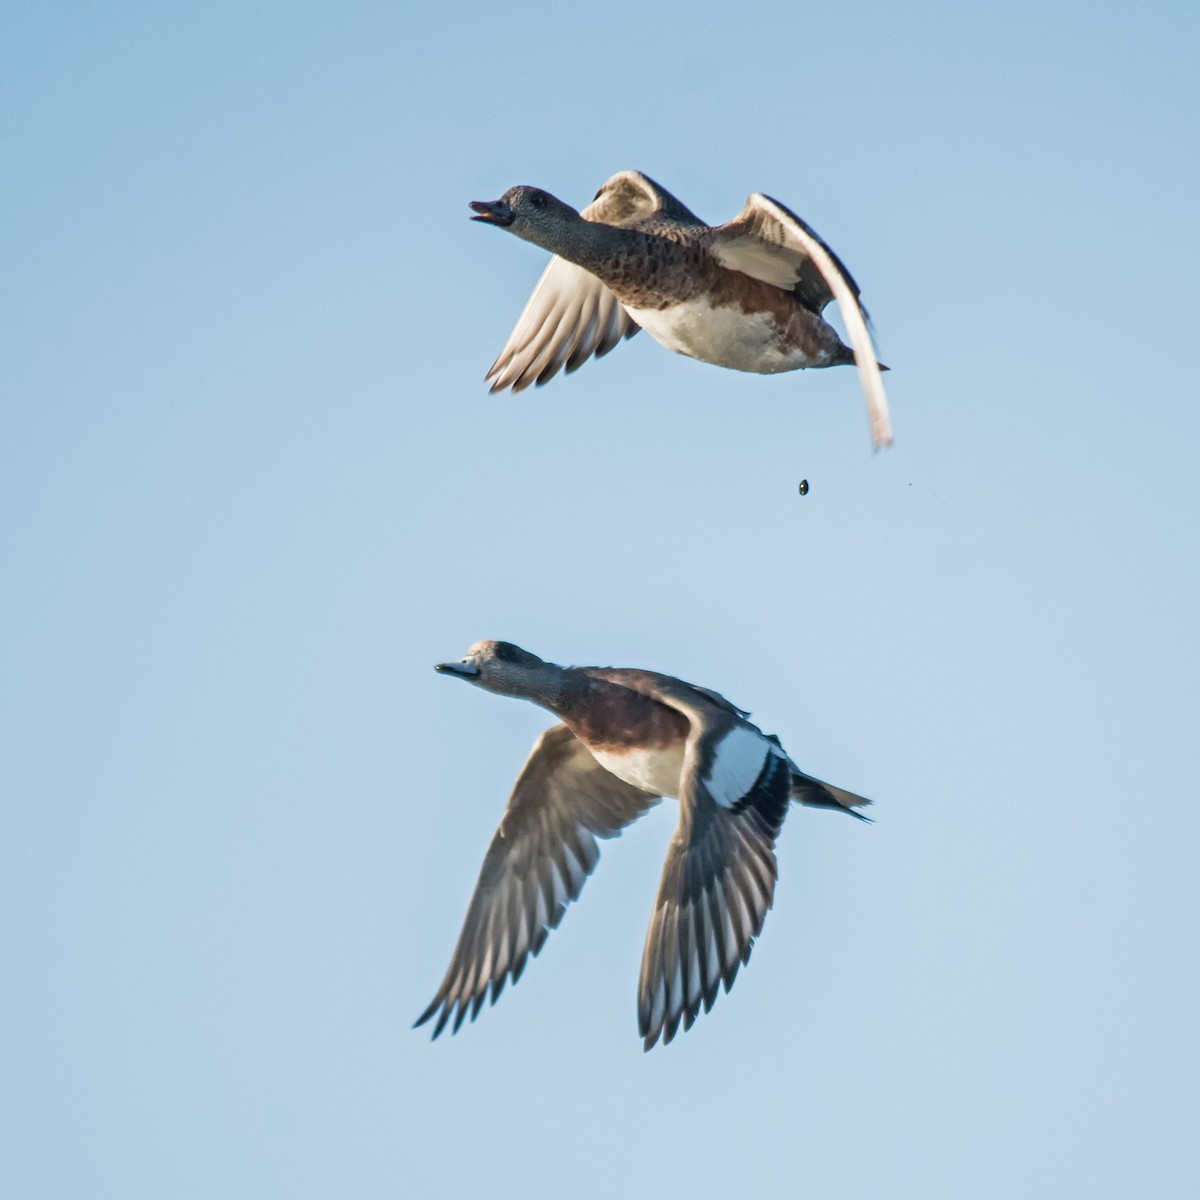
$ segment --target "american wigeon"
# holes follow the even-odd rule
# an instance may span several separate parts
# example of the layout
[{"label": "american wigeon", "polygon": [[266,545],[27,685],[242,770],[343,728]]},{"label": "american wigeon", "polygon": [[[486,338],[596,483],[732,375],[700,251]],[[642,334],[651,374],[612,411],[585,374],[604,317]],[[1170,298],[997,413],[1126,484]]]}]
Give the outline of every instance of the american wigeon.
[{"label": "american wigeon", "polygon": [[[639,172],[625,171],[613,176],[581,213],[538,187],[511,187],[498,202],[470,202],[478,220],[504,228],[554,254],[498,359],[487,373],[493,391],[545,383],[564,368],[570,374],[592,355],[601,356],[642,327],[669,350],[740,371],[768,374],[856,362],[867,402],[874,448],[892,444],[888,404],[857,284],[836,255],[802,219],[768,196],[752,194],[735,220],[709,228],[665,190]],[[820,313],[836,298],[854,349],[846,346]]]},{"label": "american wigeon", "polygon": [[668,853],[645,945],[639,988],[639,1032],[648,1051],[661,1036],[665,1044],[712,1007],[722,983],[728,992],[772,905],[777,874],[774,844],[791,801],[850,813],[871,801],[800,772],[775,737],[762,733],[739,709],[715,692],[649,670],[559,667],[506,642],[477,642],[459,662],[438,664],[438,671],[501,694],[532,700],[562,719],[540,737],[517,781],[486,855],[449,968],[434,999],[415,1024],[436,1018],[434,1038],[452,1021],[456,1033],[469,1013],[474,1020],[488,995],[494,1003],[510,976],[515,982],[579,892],[600,857],[596,839],[613,837],[666,795],[680,798],[680,821]]}]

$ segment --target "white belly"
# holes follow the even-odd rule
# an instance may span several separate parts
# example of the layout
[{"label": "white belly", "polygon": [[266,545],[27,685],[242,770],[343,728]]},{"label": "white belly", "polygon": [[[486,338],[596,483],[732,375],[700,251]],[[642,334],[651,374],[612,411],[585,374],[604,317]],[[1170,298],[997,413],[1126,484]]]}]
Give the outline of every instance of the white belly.
[{"label": "white belly", "polygon": [[748,314],[736,307],[714,307],[701,299],[693,299],[662,309],[649,310],[627,309],[631,316],[662,345],[678,353],[728,368],[755,373],[777,373],[813,365],[804,354],[781,343],[778,328],[773,318],[765,314]]},{"label": "white belly", "polygon": [[684,756],[685,743],[681,743],[673,747],[650,750],[634,750],[618,752],[591,751],[596,760],[609,772],[626,782],[658,795],[673,797],[678,796]]}]

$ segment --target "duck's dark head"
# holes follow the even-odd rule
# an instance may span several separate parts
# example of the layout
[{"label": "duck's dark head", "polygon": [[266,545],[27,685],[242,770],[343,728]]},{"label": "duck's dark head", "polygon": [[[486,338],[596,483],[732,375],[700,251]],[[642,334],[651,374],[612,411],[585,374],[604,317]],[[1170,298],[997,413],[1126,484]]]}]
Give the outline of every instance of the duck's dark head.
[{"label": "duck's dark head", "polygon": [[493,202],[473,201],[469,205],[477,214],[471,219],[508,229],[519,237],[544,247],[553,249],[565,224],[579,219],[579,213],[543,189],[522,185],[508,189],[499,200]]},{"label": "duck's dark head", "polygon": [[538,657],[510,643],[501,641],[482,641],[472,646],[458,662],[438,663],[435,668],[439,673],[459,678],[493,692],[525,697],[537,694],[548,670],[553,672],[553,668]]}]

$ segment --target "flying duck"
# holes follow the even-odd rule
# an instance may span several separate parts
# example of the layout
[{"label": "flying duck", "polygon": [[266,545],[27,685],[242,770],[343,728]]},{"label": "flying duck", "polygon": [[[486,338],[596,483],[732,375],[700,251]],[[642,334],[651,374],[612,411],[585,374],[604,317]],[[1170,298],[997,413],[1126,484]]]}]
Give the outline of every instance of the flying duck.
[{"label": "flying duck", "polygon": [[[502,227],[554,254],[501,353],[488,372],[492,392],[544,384],[564,368],[570,374],[594,354],[599,358],[643,327],[666,348],[706,362],[742,371],[768,374],[856,362],[866,398],[874,449],[891,445],[892,433],[886,395],[857,285],[838,257],[803,220],[772,198],[753,193],[733,222],[708,227],[667,191],[638,171],[623,171],[609,179],[582,213],[535,186],[514,186],[495,202],[472,201],[476,220]],[[853,347],[847,347],[820,314],[836,298]]]},{"label": "flying duck", "polygon": [[871,801],[800,772],[773,735],[766,735],[720,694],[650,670],[557,666],[505,641],[477,642],[460,661],[437,664],[436,671],[496,693],[531,700],[561,718],[539,738],[515,785],[499,827],[489,846],[449,968],[432,1002],[415,1023],[418,1027],[436,1016],[434,1039],[452,1021],[456,1033],[469,1013],[473,1021],[488,997],[493,1004],[510,977],[515,982],[579,892],[600,858],[596,839],[616,836],[664,796],[679,797],[681,819],[668,851],[645,945],[639,984],[638,1027],[646,1050],[691,1026],[702,1008],[710,1010],[722,984],[728,992],[741,964],[746,963],[772,903],[777,875],[774,844],[791,801],[850,813]]}]

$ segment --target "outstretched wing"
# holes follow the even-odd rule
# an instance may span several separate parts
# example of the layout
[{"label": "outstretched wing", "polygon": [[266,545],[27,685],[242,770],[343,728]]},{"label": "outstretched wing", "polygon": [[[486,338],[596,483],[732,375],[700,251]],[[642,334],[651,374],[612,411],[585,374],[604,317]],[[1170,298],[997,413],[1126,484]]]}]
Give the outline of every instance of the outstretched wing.
[{"label": "outstretched wing", "polygon": [[492,382],[490,390],[493,394],[511,387],[515,393],[547,382],[564,369],[569,375],[592,356],[601,357],[641,329],[609,289],[585,269],[555,255],[543,273],[498,359],[484,377]]},{"label": "outstretched wing", "polygon": [[669,848],[644,951],[639,991],[639,1030],[648,1051],[657,1041],[671,1042],[681,1024],[688,1030],[702,1008],[710,1010],[722,984],[728,992],[741,964],[746,963],[772,903],[777,873],[774,845],[789,803],[790,765],[780,748],[748,723],[722,719],[688,744],[680,798],[681,822]]},{"label": "outstretched wing", "polygon": [[568,904],[577,898],[600,857],[596,839],[615,836],[659,799],[609,774],[563,724],[543,733],[517,780],[502,821],[488,849],[452,960],[436,996],[415,1024],[419,1026],[437,1015],[433,1033],[435,1039],[452,1019],[455,1033],[469,1013],[474,1020],[490,991],[493,1004],[510,976],[516,982],[530,956],[538,953],[550,931],[558,925]]},{"label": "outstretched wing", "polygon": [[689,1029],[702,1008],[710,1010],[723,983],[727,992],[762,928],[773,898],[776,875],[774,844],[789,805],[792,766],[777,739],[765,735],[724,698],[677,679],[648,671],[626,674],[626,685],[682,712],[691,724],[680,784],[680,823],[668,851],[645,946],[639,989],[639,1030],[648,1051],[659,1039],[670,1042],[681,1025]]},{"label": "outstretched wing", "polygon": [[[486,374],[494,393],[510,387],[517,393],[534,384],[543,385],[564,369],[569,375],[591,357],[602,357],[641,328],[626,312],[612,292],[591,273],[555,255],[541,277],[499,357]],[[618,226],[631,225],[652,217],[664,222],[699,225],[698,219],[668,192],[637,171],[623,171],[609,179],[581,214],[587,220]]]},{"label": "outstretched wing", "polygon": [[711,231],[710,251],[722,265],[778,287],[792,290],[806,307],[819,314],[833,298],[837,300],[855,356],[861,383],[867,402],[874,447],[878,449],[892,443],[891,423],[880,368],[867,324],[868,314],[859,301],[859,288],[838,257],[806,223],[781,204],[764,195],[752,194],[736,219]]}]

